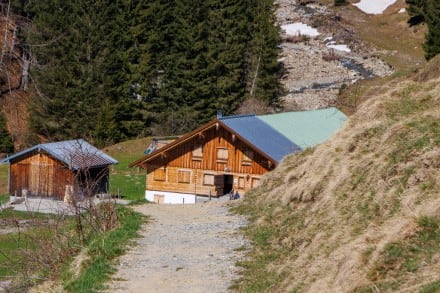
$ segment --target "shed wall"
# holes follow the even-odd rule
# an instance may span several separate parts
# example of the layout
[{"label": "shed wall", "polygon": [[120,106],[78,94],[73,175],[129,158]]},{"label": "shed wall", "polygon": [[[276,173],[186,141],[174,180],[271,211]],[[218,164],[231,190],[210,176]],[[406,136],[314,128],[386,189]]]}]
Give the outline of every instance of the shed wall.
[{"label": "shed wall", "polygon": [[15,195],[20,196],[25,194],[33,196],[48,197],[54,197],[59,199],[63,199],[66,185],[73,185],[73,179],[74,177],[71,171],[58,161],[43,153],[36,153],[34,154],[30,154],[20,160],[11,163],[10,170],[10,182],[9,191],[10,195]]}]

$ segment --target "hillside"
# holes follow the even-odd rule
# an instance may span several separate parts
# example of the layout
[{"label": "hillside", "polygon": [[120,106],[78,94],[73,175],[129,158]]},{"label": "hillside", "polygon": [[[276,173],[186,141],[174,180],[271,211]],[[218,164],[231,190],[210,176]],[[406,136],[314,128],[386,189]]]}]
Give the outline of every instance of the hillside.
[{"label": "hillside", "polygon": [[370,292],[396,291],[415,292],[435,292],[440,289],[440,196],[440,75],[439,71],[440,57],[436,57],[424,70],[409,79],[397,78],[371,90],[378,93],[362,104],[357,112],[347,122],[344,129],[327,142],[297,155],[288,156],[275,171],[266,176],[261,187],[248,194],[240,211],[251,215],[251,224],[247,232],[255,244],[248,262],[241,263],[245,269],[242,281],[238,287],[246,291],[301,292]]}]

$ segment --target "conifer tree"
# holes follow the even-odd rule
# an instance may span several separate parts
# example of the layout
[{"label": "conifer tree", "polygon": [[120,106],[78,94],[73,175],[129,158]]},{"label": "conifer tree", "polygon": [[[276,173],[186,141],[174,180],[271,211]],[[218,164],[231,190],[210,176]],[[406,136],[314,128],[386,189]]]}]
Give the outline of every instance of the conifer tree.
[{"label": "conifer tree", "polygon": [[410,26],[419,24],[425,21],[425,7],[427,0],[406,0],[407,7],[407,11],[410,17],[411,18],[407,21],[410,25]]},{"label": "conifer tree", "polygon": [[213,118],[218,109],[227,114],[233,113],[245,99],[251,96],[271,105],[278,105],[280,67],[277,61],[279,40],[278,29],[274,26],[273,0],[240,0],[232,1],[204,0],[173,1],[153,0],[144,1],[106,0],[90,1],[80,0],[72,2],[59,0],[29,1],[23,8],[32,21],[32,26],[27,35],[27,41],[38,63],[31,73],[38,90],[34,96],[34,102],[31,106],[31,128],[33,132],[52,140],[79,137],[93,138],[100,145],[150,134],[181,134]]},{"label": "conifer tree", "polygon": [[3,153],[11,153],[14,151],[14,147],[13,140],[10,134],[7,129],[6,123],[6,119],[3,113],[0,113],[0,152]]},{"label": "conifer tree", "polygon": [[[128,29],[128,17],[125,4],[121,1],[77,1],[75,3],[68,1],[50,0],[33,2],[28,7],[29,14],[33,15],[32,22],[33,27],[29,32],[27,40],[39,62],[38,66],[34,68],[32,75],[42,94],[34,95],[34,101],[31,107],[31,127],[34,131],[43,135],[52,140],[81,137],[92,137],[98,142],[109,141],[109,137],[95,136],[105,132],[96,129],[95,116],[108,117],[109,123],[114,120],[108,113],[116,113],[113,110],[104,115],[100,115],[101,108],[107,111],[106,107],[101,107],[106,99],[110,99],[113,108],[124,98],[129,98],[129,77],[127,48],[130,40],[126,33]],[[115,137],[125,137],[120,133],[115,133]],[[121,131],[122,127],[117,127],[117,131]],[[123,120],[116,123],[122,124]]]},{"label": "conifer tree", "polygon": [[428,28],[428,30],[425,41],[424,46],[425,54],[425,58],[428,60],[434,57],[440,53],[440,2],[436,0],[427,0],[426,5],[424,18],[425,18]]}]

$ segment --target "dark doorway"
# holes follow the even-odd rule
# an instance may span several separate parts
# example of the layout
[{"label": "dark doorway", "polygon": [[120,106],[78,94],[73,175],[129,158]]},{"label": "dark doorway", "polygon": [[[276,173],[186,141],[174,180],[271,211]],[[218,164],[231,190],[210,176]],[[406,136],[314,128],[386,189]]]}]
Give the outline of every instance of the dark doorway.
[{"label": "dark doorway", "polygon": [[233,188],[233,176],[231,175],[224,175],[224,194],[227,194],[231,192]]}]

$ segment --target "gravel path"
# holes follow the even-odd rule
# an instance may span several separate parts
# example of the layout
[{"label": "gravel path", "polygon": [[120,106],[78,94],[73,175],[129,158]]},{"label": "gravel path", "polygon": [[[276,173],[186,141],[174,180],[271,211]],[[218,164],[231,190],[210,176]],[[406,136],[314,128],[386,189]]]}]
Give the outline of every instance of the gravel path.
[{"label": "gravel path", "polygon": [[229,213],[227,203],[215,202],[202,203],[204,204],[186,205],[142,205],[135,208],[139,212],[152,217],[149,223],[145,225],[140,233],[142,238],[136,240],[136,245],[120,258],[117,272],[110,283],[108,292],[227,292],[232,280],[238,277],[235,262],[243,257],[243,252],[233,250],[249,243],[239,235],[237,230],[246,224],[245,218]]}]

